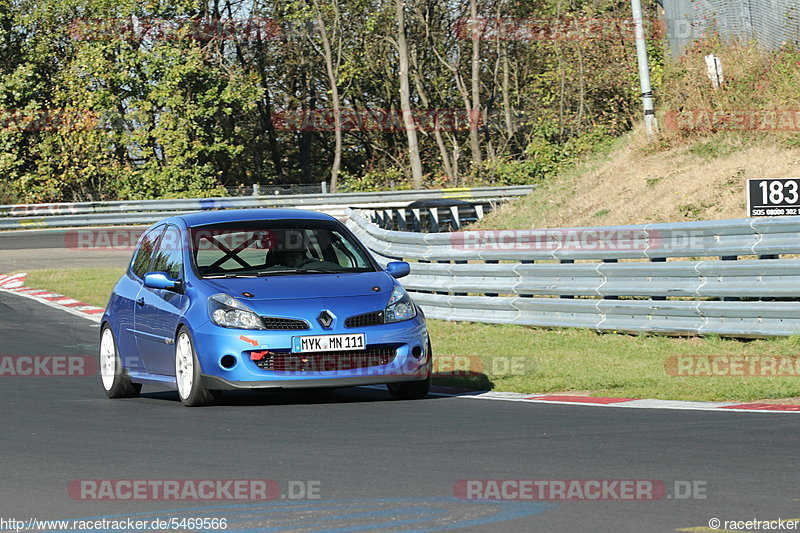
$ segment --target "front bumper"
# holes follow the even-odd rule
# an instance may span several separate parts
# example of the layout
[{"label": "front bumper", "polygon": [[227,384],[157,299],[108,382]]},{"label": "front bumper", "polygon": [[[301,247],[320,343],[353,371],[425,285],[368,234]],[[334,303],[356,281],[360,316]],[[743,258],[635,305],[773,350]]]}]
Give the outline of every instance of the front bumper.
[{"label": "front bumper", "polygon": [[376,385],[399,382],[420,381],[427,379],[430,375],[429,369],[430,365],[426,363],[420,367],[416,375],[379,375],[352,377],[338,377],[322,378],[324,377],[289,380],[264,380],[245,382],[232,382],[218,376],[202,375],[202,383],[205,388],[211,390],[227,390],[280,389],[323,388],[345,387],[371,385]]},{"label": "front bumper", "polygon": [[[424,318],[420,314],[414,319],[398,323],[355,328],[337,328],[330,330],[279,331],[226,329],[208,322],[193,332],[195,348],[201,368],[203,386],[211,390],[229,390],[240,389],[342,387],[424,380],[431,375],[431,363],[427,340],[428,336]],[[273,371],[260,368],[250,357],[251,351],[289,351],[293,336],[339,334],[365,333],[367,347],[378,345],[392,344],[397,346],[395,359],[384,365],[338,370]],[[223,360],[227,355],[227,364],[234,358],[235,365],[224,365]]]}]

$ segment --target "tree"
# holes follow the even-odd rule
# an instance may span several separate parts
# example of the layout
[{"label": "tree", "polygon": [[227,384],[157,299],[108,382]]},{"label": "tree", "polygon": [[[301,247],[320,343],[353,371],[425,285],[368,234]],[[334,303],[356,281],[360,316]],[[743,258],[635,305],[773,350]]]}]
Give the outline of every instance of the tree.
[{"label": "tree", "polygon": [[408,44],[406,38],[404,7],[404,0],[396,0],[397,34],[397,47],[399,63],[399,74],[401,109],[404,127],[408,142],[408,152],[411,169],[413,188],[418,189],[422,187],[422,168],[420,157],[414,113],[411,107],[409,75],[409,61]]}]

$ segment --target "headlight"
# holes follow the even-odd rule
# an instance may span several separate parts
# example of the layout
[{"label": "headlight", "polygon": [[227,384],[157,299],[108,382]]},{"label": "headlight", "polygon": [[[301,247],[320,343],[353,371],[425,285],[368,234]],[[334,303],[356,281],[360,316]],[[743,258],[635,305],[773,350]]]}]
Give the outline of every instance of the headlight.
[{"label": "headlight", "polygon": [[395,286],[384,312],[384,319],[385,323],[393,323],[411,319],[416,316],[416,309],[407,292],[400,286]]},{"label": "headlight", "polygon": [[245,305],[234,298],[224,293],[220,293],[210,297],[208,301],[208,309],[210,318],[212,322],[220,326],[228,328],[247,329],[265,329],[263,322],[259,316]]}]

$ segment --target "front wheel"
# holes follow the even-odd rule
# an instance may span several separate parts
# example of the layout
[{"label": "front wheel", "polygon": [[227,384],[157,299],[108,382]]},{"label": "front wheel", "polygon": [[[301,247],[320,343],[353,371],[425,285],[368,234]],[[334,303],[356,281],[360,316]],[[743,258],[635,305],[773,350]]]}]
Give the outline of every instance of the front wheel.
[{"label": "front wheel", "polygon": [[143,385],[138,383],[133,383],[130,377],[121,362],[112,330],[108,324],[105,324],[102,330],[99,357],[101,378],[104,390],[106,394],[109,398],[129,398],[138,396]]},{"label": "front wheel", "polygon": [[187,330],[181,329],[176,340],[175,356],[176,382],[179,395],[181,400],[185,406],[191,407],[207,405],[212,403],[219,397],[219,391],[211,391],[203,388],[201,377],[201,369],[193,346],[193,342]]},{"label": "front wheel", "polygon": [[[430,392],[432,374],[431,370],[425,380],[387,384],[387,388],[393,399],[400,400],[414,400],[426,398]],[[428,366],[432,369],[433,359],[430,339],[428,339],[427,346]]]},{"label": "front wheel", "polygon": [[387,388],[393,399],[400,400],[414,400],[426,398],[429,394],[431,383],[431,377],[429,376],[426,380],[418,381],[387,384]]}]

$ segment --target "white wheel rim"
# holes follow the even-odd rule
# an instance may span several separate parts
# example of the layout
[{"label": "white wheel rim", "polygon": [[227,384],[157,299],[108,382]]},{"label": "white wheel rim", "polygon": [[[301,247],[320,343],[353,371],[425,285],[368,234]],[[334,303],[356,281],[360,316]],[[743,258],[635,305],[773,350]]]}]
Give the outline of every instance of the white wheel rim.
[{"label": "white wheel rim", "polygon": [[106,390],[110,390],[113,386],[116,372],[116,351],[112,333],[109,327],[103,330],[100,348],[100,368],[103,385]]},{"label": "white wheel rim", "polygon": [[194,367],[193,353],[189,337],[186,333],[182,333],[179,337],[176,348],[176,380],[179,393],[183,400],[189,397],[193,385]]}]

